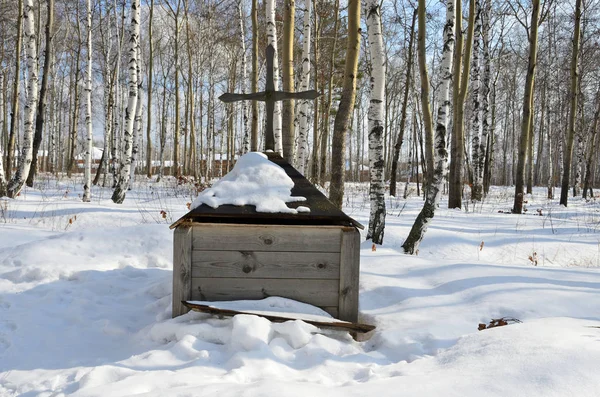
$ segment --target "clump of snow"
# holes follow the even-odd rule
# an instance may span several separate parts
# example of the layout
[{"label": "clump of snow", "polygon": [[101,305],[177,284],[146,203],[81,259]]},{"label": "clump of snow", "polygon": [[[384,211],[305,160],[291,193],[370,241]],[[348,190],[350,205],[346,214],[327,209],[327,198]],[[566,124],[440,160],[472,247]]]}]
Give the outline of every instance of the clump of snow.
[{"label": "clump of snow", "polygon": [[264,153],[250,152],[241,157],[236,163],[233,169],[210,188],[201,192],[191,205],[191,210],[203,204],[216,208],[222,205],[234,205],[238,206],[255,205],[257,212],[274,213],[298,213],[298,210],[287,207],[286,203],[291,202],[305,201],[305,197],[291,196],[291,190],[294,185],[292,180],[281,167],[270,161]]},{"label": "clump of snow", "polygon": [[266,349],[273,335],[273,331],[271,322],[265,318],[248,315],[238,315],[232,318],[231,342],[230,347],[235,351],[249,351]]}]

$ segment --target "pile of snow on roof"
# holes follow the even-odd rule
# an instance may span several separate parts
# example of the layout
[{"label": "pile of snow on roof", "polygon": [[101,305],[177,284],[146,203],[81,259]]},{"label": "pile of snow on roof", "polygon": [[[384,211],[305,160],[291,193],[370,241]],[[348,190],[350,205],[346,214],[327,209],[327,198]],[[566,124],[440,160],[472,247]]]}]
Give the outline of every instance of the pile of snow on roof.
[{"label": "pile of snow on roof", "polygon": [[[293,197],[290,192],[295,184],[282,168],[269,160],[263,153],[255,152],[250,152],[239,158],[233,169],[210,188],[202,191],[192,204],[192,209],[204,204],[214,208],[227,204],[236,206],[255,205],[257,212],[272,213],[298,213],[298,210],[287,207],[286,203],[291,202],[306,201],[305,197],[298,196]],[[305,206],[301,210],[305,210]]]}]

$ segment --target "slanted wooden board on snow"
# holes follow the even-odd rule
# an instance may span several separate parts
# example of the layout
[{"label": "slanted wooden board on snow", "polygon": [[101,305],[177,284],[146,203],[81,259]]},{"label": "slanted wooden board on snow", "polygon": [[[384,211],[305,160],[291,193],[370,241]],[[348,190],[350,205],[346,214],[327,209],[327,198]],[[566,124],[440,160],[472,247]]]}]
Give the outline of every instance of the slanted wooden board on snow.
[{"label": "slanted wooden board on snow", "polygon": [[[180,301],[225,301],[251,299],[256,300],[274,296],[281,296],[320,307],[332,316],[350,322],[358,321],[359,257],[361,225],[338,209],[302,175],[277,154],[248,153],[237,161],[236,167],[250,159],[250,168],[256,164],[277,168],[265,171],[269,176],[262,175],[264,171],[254,171],[242,177],[244,170],[235,168],[200,198],[205,200],[172,225],[175,229],[174,240],[173,317],[186,313],[190,309]],[[264,192],[270,189],[266,184],[279,176],[283,179],[273,181],[278,187],[273,194]],[[236,193],[231,202],[239,205],[228,204],[227,194]],[[287,189],[287,196],[276,196]],[[248,183],[249,191],[239,186]],[[262,197],[268,197],[265,201],[276,204],[266,205]],[[310,211],[298,211],[301,206]]]},{"label": "slanted wooden board on snow", "polygon": [[332,321],[319,321],[306,318],[301,314],[297,314],[286,316],[280,315],[276,312],[272,313],[268,312],[248,310],[249,311],[242,311],[215,307],[215,305],[205,305],[192,302],[182,301],[181,303],[188,308],[194,311],[211,314],[219,316],[232,317],[238,315],[254,315],[262,317],[272,322],[279,323],[289,321],[299,320],[315,326],[319,328],[342,330],[352,332],[366,333],[374,330],[376,327],[372,325],[343,321],[332,319]]}]

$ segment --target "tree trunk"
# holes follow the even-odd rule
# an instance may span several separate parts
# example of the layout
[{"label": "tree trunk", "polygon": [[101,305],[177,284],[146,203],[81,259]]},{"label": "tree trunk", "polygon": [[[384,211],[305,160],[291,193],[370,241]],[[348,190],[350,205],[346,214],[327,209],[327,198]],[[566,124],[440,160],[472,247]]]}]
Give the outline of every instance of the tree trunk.
[{"label": "tree trunk", "polygon": [[[251,88],[252,92],[258,92],[258,4],[258,0],[252,0],[251,18],[252,22],[252,75]],[[259,151],[258,143],[259,139],[258,126],[258,101],[252,101],[251,135],[250,151]]]},{"label": "tree trunk", "polygon": [[[274,89],[279,91],[279,76],[278,53],[277,34],[275,16],[275,0],[265,0],[267,25],[267,45],[272,45],[274,49],[274,58],[273,62],[274,64],[273,75]],[[275,142],[275,152],[282,154],[283,150],[282,145],[282,119],[281,102],[276,100],[274,108],[273,121],[273,130]]]},{"label": "tree trunk", "polygon": [[27,97],[25,108],[24,135],[21,150],[21,155],[19,158],[17,171],[7,186],[7,196],[11,198],[15,198],[20,194],[30,169],[32,158],[32,145],[34,125],[34,121],[38,96],[38,60],[36,44],[36,35],[34,23],[33,0],[26,0],[25,7],[23,14],[24,30],[24,35],[26,47],[28,76]]},{"label": "tree trunk", "polygon": [[17,37],[16,35],[15,54],[15,70],[13,86],[13,91],[11,113],[11,122],[8,141],[8,145],[6,151],[6,178],[10,180],[12,173],[12,169],[14,160],[15,144],[16,136],[18,133],[16,126],[18,119],[19,109],[20,67],[23,23],[23,0],[18,0]]},{"label": "tree trunk", "polygon": [[408,54],[406,74],[403,100],[401,112],[401,117],[398,135],[395,142],[391,167],[390,186],[390,196],[396,196],[397,172],[398,163],[401,147],[403,142],[406,123],[407,108],[409,91],[411,84],[411,72],[413,60],[413,43],[416,19],[417,17],[417,10],[415,10],[412,18],[408,49]]},{"label": "tree trunk", "polygon": [[46,36],[43,72],[35,126],[35,131],[33,143],[32,163],[26,183],[28,187],[32,187],[34,179],[37,173],[38,165],[38,154],[39,148],[42,142],[42,136],[45,119],[45,111],[47,104],[47,94],[48,82],[50,78],[50,67],[53,56],[52,47],[54,12],[54,0],[47,0],[47,19],[45,31]]},{"label": "tree trunk", "polygon": [[472,182],[471,191],[471,201],[481,201],[483,197],[483,170],[480,166],[480,158],[484,153],[480,151],[482,138],[481,135],[481,102],[480,88],[481,82],[480,63],[482,27],[482,8],[479,0],[475,0],[475,23],[473,43],[473,59],[471,67],[472,83],[472,91],[471,98],[472,102],[471,125],[472,158],[471,163]]},{"label": "tree trunk", "polygon": [[[282,52],[282,64],[283,90],[289,92],[294,92],[294,70],[293,65],[295,18],[295,0],[284,0],[284,14],[283,29]],[[282,133],[282,140],[283,156],[291,165],[295,159],[294,151],[295,147],[295,130],[294,125],[295,115],[294,100],[283,101],[282,124],[287,128]]]},{"label": "tree trunk", "polygon": [[192,38],[190,32],[190,26],[188,12],[188,2],[186,2],[185,9],[186,33],[186,45],[188,60],[188,98],[189,130],[190,134],[189,139],[189,152],[187,157],[188,167],[188,174],[191,167],[192,171],[191,173],[196,179],[197,177],[196,150],[195,152],[196,144],[195,119],[193,83],[194,80],[193,75],[194,70],[193,67],[193,62]]},{"label": "tree trunk", "polygon": [[152,162],[152,140],[151,136],[152,120],[152,115],[153,111],[152,106],[153,72],[153,60],[154,56],[153,35],[153,20],[154,0],[150,0],[148,27],[149,55],[148,62],[148,71],[147,94],[147,115],[146,138],[147,139],[146,146],[146,172],[147,178],[151,178],[153,173]]},{"label": "tree trunk", "polygon": [[483,54],[482,106],[482,135],[479,148],[479,160],[478,169],[480,170],[483,186],[483,196],[486,196],[489,190],[489,186],[491,177],[491,170],[490,165],[492,153],[489,151],[493,149],[493,131],[490,137],[490,111],[491,79],[491,62],[490,45],[491,39],[490,34],[491,0],[484,0],[482,12],[482,32]]},{"label": "tree trunk", "polygon": [[463,36],[462,29],[462,6],[460,1],[456,2],[456,49],[454,56],[453,109],[453,136],[451,148],[451,157],[449,173],[449,191],[448,208],[462,208],[463,171],[463,167],[465,160],[465,154],[464,147],[465,143],[464,130],[464,105],[468,88],[470,65],[472,50],[475,20],[475,0],[470,0],[469,13],[469,17],[467,29],[467,39],[465,44],[464,57],[464,66],[462,63]]},{"label": "tree trunk", "polygon": [[[310,75],[310,49],[311,31],[310,26],[311,0],[305,0],[303,27],[302,67],[302,74],[300,86],[300,91],[306,91],[309,89]],[[309,100],[300,100],[298,119],[299,117],[298,152],[298,158],[297,163],[299,172],[304,175],[306,171],[307,154],[308,150],[308,122]]]},{"label": "tree trunk", "polygon": [[384,235],[386,209],[384,196],[385,192],[384,174],[383,145],[385,89],[386,73],[386,63],[385,48],[383,42],[381,24],[381,13],[379,0],[369,0],[366,5],[366,22],[368,33],[368,39],[371,58],[371,94],[368,114],[369,142],[370,202],[370,215],[367,239],[371,239],[374,244],[382,244]]},{"label": "tree trunk", "polygon": [[533,125],[534,125],[534,118],[535,114],[534,101],[535,94],[536,93],[532,92],[531,98],[529,122],[529,129],[528,148],[526,174],[527,178],[526,189],[527,194],[533,194],[533,153],[535,129]]},{"label": "tree trunk", "polygon": [[579,71],[578,66],[579,51],[581,16],[581,0],[576,0],[575,13],[575,22],[573,38],[573,44],[571,62],[570,109],[566,149],[564,153],[564,159],[562,179],[561,190],[560,204],[566,207],[568,203],[568,195],[573,148],[575,133],[575,126],[577,109],[578,95],[579,91],[578,86]]},{"label": "tree trunk", "polygon": [[91,175],[93,143],[92,114],[92,104],[91,100],[92,84],[92,39],[91,4],[91,0],[87,0],[87,54],[86,87],[86,116],[85,118],[87,130],[86,145],[84,172],[84,190],[82,200],[84,202],[91,202]]},{"label": "tree trunk", "polygon": [[130,181],[127,189],[131,189],[132,184],[135,180],[135,173],[137,164],[139,149],[139,140],[141,139],[142,127],[142,106],[141,102],[142,82],[142,77],[140,65],[141,65],[141,49],[138,39],[138,46],[136,51],[137,57],[136,67],[137,69],[137,99],[132,142]]},{"label": "tree trunk", "polygon": [[[3,90],[0,94],[0,112],[2,112],[2,128],[0,138],[0,143],[6,143],[2,142],[4,135],[6,123],[6,111],[5,104],[6,92],[5,73],[0,71],[0,90]],[[0,197],[6,196],[6,179],[4,169],[3,160],[3,156],[4,155],[0,154]],[[1,145],[5,148],[6,148],[6,145]]]},{"label": "tree trunk", "polygon": [[593,159],[596,153],[597,130],[600,117],[600,88],[596,94],[596,110],[594,115],[593,122],[590,133],[590,145],[586,162],[584,182],[583,191],[582,197],[587,200],[588,190],[590,198],[593,198],[592,183],[592,165]]},{"label": "tree trunk", "polygon": [[179,146],[180,124],[180,119],[179,110],[180,106],[179,83],[179,49],[179,24],[178,20],[179,14],[179,7],[176,13],[174,13],[175,25],[174,61],[175,63],[174,87],[175,91],[175,110],[174,108],[175,116],[173,138],[173,163],[171,169],[172,170],[171,175],[178,177],[180,176],[179,157]]},{"label": "tree trunk", "polygon": [[[323,106],[323,103],[318,96],[315,100],[313,114],[314,114],[313,127],[313,146],[311,156],[311,169],[310,171],[311,181],[315,184],[319,183],[319,154],[320,150],[319,139],[319,120],[320,110]],[[317,11],[316,3],[313,8],[313,12],[315,24],[314,31],[314,49],[313,47],[314,61],[315,65],[318,65],[320,60],[319,53],[320,30],[319,17]],[[318,91],[319,89],[319,74],[315,67],[314,78],[314,89]]]},{"label": "tree trunk", "polygon": [[328,94],[327,103],[325,106],[325,114],[322,121],[322,125],[323,127],[321,135],[320,148],[319,183],[324,186],[326,180],[327,170],[328,140],[329,141],[330,118],[333,94],[333,80],[335,65],[335,56],[337,45],[339,22],[339,14],[340,0],[336,0],[335,5],[333,18],[335,18],[334,21],[333,41],[331,49],[330,58],[328,84]]},{"label": "tree trunk", "polygon": [[119,180],[112,196],[112,202],[119,204],[123,203],[129,186],[131,165],[132,147],[132,139],[138,96],[137,48],[139,44],[139,40],[140,4],[139,0],[133,0],[131,6],[131,14],[130,35],[128,57],[129,82],[128,87],[128,102],[125,114],[124,146],[123,151],[123,165],[120,170]]},{"label": "tree trunk", "polygon": [[334,124],[332,152],[332,164],[330,190],[329,200],[338,208],[342,208],[344,192],[344,166],[346,142],[350,118],[353,111],[356,93],[356,86],[358,63],[360,48],[360,0],[349,0],[348,5],[348,36],[343,87],[340,101]]},{"label": "tree trunk", "polygon": [[[238,10],[240,26],[240,42],[242,54],[241,62],[242,78],[241,86],[242,88],[242,93],[247,93],[247,59],[246,55],[245,26],[245,17],[243,9],[243,2],[240,0],[238,3]],[[247,101],[242,101],[242,117],[243,129],[242,154],[247,153],[250,149],[250,133],[248,121],[248,105]]]},{"label": "tree trunk", "polygon": [[[402,246],[406,254],[417,254],[419,246],[439,204],[444,182],[444,177],[448,156],[446,146],[447,126],[450,107],[450,88],[453,75],[453,69],[452,65],[455,40],[454,28],[456,17],[455,0],[447,0],[446,23],[444,27],[444,41],[441,68],[442,78],[438,93],[438,111],[435,138],[434,158],[435,166],[430,172],[432,180],[427,191],[426,199],[423,208],[417,217],[406,240]],[[425,41],[420,39],[425,37],[425,0],[419,0],[419,60],[422,89],[430,86],[426,67],[425,50]],[[425,114],[431,112],[428,101],[423,103],[423,110]],[[426,124],[425,128],[430,130],[434,127],[430,124]],[[423,119],[428,120],[427,115]]]},{"label": "tree trunk", "polygon": [[540,10],[540,0],[533,0],[533,7],[529,37],[529,52],[528,67],[526,76],[524,97],[523,100],[523,112],[521,120],[521,134],[519,142],[518,159],[516,175],[515,188],[514,204],[512,212],[516,214],[521,214],[523,208],[525,176],[525,165],[531,122],[530,118],[535,75],[535,71],[537,63],[537,49],[538,25]]}]

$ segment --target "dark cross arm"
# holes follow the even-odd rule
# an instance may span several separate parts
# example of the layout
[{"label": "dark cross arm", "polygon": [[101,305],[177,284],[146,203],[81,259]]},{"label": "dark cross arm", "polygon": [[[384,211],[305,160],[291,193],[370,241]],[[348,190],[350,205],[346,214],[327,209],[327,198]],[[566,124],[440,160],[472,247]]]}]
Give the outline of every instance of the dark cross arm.
[{"label": "dark cross arm", "polygon": [[312,100],[317,98],[320,94],[314,90],[309,90],[311,91],[295,92],[278,91],[272,92],[263,92],[243,94],[229,93],[225,93],[218,98],[223,102],[228,103],[245,100],[266,101],[271,100],[278,101],[294,99],[299,99]]},{"label": "dark cross arm", "polygon": [[259,92],[257,93],[238,94],[234,93],[225,93],[218,98],[223,102],[228,103],[240,101],[244,100],[267,101],[267,92]]}]

